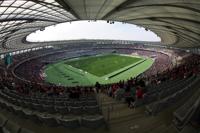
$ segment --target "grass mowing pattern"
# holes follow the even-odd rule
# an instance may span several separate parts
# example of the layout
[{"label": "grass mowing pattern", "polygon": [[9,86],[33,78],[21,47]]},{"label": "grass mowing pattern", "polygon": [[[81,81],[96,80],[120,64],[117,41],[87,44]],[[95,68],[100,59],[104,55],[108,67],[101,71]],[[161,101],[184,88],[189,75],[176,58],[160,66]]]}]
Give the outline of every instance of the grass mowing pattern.
[{"label": "grass mowing pattern", "polygon": [[110,55],[96,56],[94,57],[84,58],[76,60],[69,61],[65,62],[67,64],[72,66],[73,67],[80,69],[84,71],[86,71],[99,77],[103,76],[118,70],[122,68],[137,62],[143,59],[139,58],[138,58],[127,56],[125,56],[112,54]]},{"label": "grass mowing pattern", "polygon": [[[125,80],[125,81],[131,78],[131,77],[135,77],[150,68],[154,61],[153,59],[149,58],[145,59],[141,57],[134,57],[118,55],[118,57],[122,57],[128,59],[128,58],[137,59],[142,59],[136,62],[121,68],[115,71],[112,70],[112,68],[110,69],[114,72],[109,72],[109,74],[99,77],[93,74],[86,72],[83,71],[79,69],[66,64],[66,61],[67,60],[60,61],[56,63],[47,65],[44,71],[46,71],[45,72],[47,76],[44,81],[51,83],[59,85],[68,86],[87,86],[94,85],[97,81],[102,84],[107,84],[119,82],[121,80]],[[109,55],[100,55],[102,56],[87,57],[83,57],[75,59],[69,60],[67,62],[75,62],[73,61],[80,62],[81,60],[82,64],[86,64],[86,60],[91,60],[91,59],[95,61],[94,58],[102,58],[107,56]],[[111,64],[110,62],[101,60],[106,65]],[[120,73],[115,76],[111,78],[107,78],[114,75],[117,73]],[[99,69],[100,68],[96,67],[95,70]],[[124,63],[118,63],[121,65],[122,64],[124,65]],[[88,64],[91,65],[90,61]],[[115,57],[117,57],[116,54]],[[130,67],[133,66],[135,67]]]}]

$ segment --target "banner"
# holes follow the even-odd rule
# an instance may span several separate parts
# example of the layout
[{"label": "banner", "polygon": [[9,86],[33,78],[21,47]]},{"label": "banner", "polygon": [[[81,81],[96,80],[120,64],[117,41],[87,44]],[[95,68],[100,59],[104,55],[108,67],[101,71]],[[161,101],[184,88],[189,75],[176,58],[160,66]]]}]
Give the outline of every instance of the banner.
[{"label": "banner", "polygon": [[6,65],[8,65],[12,64],[12,57],[9,53],[7,54],[6,55],[4,59]]}]

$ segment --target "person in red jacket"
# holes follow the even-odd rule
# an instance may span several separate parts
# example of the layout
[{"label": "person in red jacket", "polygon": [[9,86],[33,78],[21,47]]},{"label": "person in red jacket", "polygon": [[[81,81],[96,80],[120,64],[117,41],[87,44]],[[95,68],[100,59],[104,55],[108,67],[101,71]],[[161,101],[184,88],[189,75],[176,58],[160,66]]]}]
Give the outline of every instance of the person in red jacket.
[{"label": "person in red jacket", "polygon": [[136,98],[138,99],[142,99],[143,97],[144,92],[143,91],[141,87],[139,85],[136,89]]}]

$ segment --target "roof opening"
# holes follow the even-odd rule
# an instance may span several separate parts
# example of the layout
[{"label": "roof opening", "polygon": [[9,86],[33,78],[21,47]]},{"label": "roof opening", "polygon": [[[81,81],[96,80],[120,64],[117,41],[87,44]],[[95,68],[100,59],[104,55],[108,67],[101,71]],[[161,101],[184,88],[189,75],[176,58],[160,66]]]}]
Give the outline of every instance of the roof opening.
[{"label": "roof opening", "polygon": [[102,21],[76,21],[63,23],[41,29],[27,36],[27,41],[32,42],[40,42],[51,41],[72,40],[87,39],[91,39],[120,40],[124,40],[145,41],[160,41],[160,37],[159,37],[154,33],[142,27],[139,27],[135,25],[120,22],[108,21],[104,21],[100,20]]}]

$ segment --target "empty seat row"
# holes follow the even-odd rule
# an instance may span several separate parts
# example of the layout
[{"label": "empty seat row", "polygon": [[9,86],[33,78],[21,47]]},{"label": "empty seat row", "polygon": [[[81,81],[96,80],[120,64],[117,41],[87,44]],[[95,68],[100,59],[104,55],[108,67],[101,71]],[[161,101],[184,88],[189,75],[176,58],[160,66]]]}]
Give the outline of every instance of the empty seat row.
[{"label": "empty seat row", "polygon": [[94,95],[86,97],[86,96],[79,97],[81,98],[77,100],[64,97],[60,96],[62,97],[53,98],[55,97],[34,97],[26,96],[18,94],[17,93],[16,91],[15,94],[13,92],[15,91],[6,90],[2,90],[1,96],[2,94],[6,94],[2,96],[6,96],[5,95],[15,99],[29,102],[36,103],[52,104],[61,103],[69,103],[76,102],[76,103],[80,102],[95,101],[96,99],[96,97]]},{"label": "empty seat row", "polygon": [[199,83],[199,77],[197,78],[191,83],[182,89],[172,95],[169,96],[165,98],[152,103],[148,105],[146,105],[146,112],[149,114],[154,115],[158,113],[168,107],[173,104],[177,101],[182,98],[187,94],[189,93],[187,92],[193,91],[191,90],[196,88],[191,88],[191,86],[197,83],[198,81]]},{"label": "empty seat row", "polygon": [[180,83],[168,88],[164,89],[162,89],[164,90],[160,92],[159,95],[159,99],[161,99],[170,95],[182,89],[186,86],[192,81],[195,80],[196,77],[194,76],[192,76],[188,78],[183,82],[180,82]]},{"label": "empty seat row", "polygon": [[165,89],[166,88],[168,88],[176,85],[182,82],[184,82],[185,79],[175,79],[177,80],[172,80],[161,82],[161,83],[157,85],[153,85],[147,86],[148,91],[147,94],[149,94],[149,95],[153,93],[157,93]]},{"label": "empty seat row", "polygon": [[66,107],[80,107],[91,106],[95,106],[97,105],[97,101],[96,100],[86,101],[73,101],[63,102],[57,101],[53,103],[49,102],[38,102],[36,103],[28,101],[21,100],[13,98],[9,96],[8,96],[0,91],[0,93],[1,97],[5,99],[9,102],[19,106],[28,107],[26,108],[31,108],[35,106],[36,108],[40,106],[40,107],[44,106],[49,107],[59,106]]},{"label": "empty seat row", "polygon": [[[145,104],[150,104],[149,107],[150,106],[154,106],[156,107],[158,106],[154,104],[153,103],[157,101],[159,103],[158,101],[161,99],[163,99],[171,95],[172,95],[186,86],[194,79],[196,78],[194,76],[190,77],[186,79],[181,79],[183,80],[178,79],[174,82],[177,82],[172,84],[170,81],[171,84],[169,85],[164,86],[161,84],[165,84],[165,82],[160,84],[160,85],[157,86],[163,86],[163,88],[160,88],[156,87],[156,90],[154,87],[153,91],[151,90],[148,92],[147,93],[143,99],[137,100],[136,99],[135,104],[136,108],[138,106],[140,106]],[[147,106],[148,110],[150,108]],[[153,104],[151,104],[150,103],[151,103]]]},{"label": "empty seat row", "polygon": [[55,113],[68,114],[74,114],[78,115],[87,114],[99,114],[100,112],[99,106],[98,105],[90,106],[79,106],[75,107],[71,106],[58,106],[50,105],[36,104],[32,104],[32,103],[25,105],[24,106],[22,102],[22,106],[19,106],[15,104],[5,101],[7,100],[1,99],[0,100],[0,105],[4,107],[6,107],[11,111],[16,111],[16,110],[18,111],[25,108],[29,109],[33,111],[45,112],[53,114]]},{"label": "empty seat row", "polygon": [[173,121],[175,125],[178,129],[182,129],[187,123],[195,112],[198,107],[199,107],[200,103],[200,87],[191,97],[188,101],[187,99],[187,102],[178,108],[173,114],[174,118]]},{"label": "empty seat row", "polygon": [[[71,95],[67,92],[63,93],[65,94],[59,95],[48,96],[48,94],[42,93],[32,93],[31,96],[23,94],[20,93],[12,89],[6,90],[4,88],[3,92],[6,93],[11,96],[22,99],[30,99],[28,98],[43,100],[50,100],[55,101],[70,100],[69,95]],[[95,94],[91,93],[93,94],[80,95],[80,99],[82,100],[87,99],[95,99]]]},{"label": "empty seat row", "polygon": [[66,116],[56,117],[49,115],[43,115],[33,114],[33,115],[29,117],[29,118],[38,123],[44,123],[50,127],[55,126],[61,125],[68,128],[77,128],[81,126],[87,127],[90,128],[98,128],[104,125],[105,125],[104,117],[102,115],[98,115],[86,116],[80,117]]},{"label": "empty seat row", "polygon": [[[157,88],[155,89],[156,88],[151,88],[147,87],[148,91],[143,99],[136,99],[135,103],[134,104],[135,108],[136,107],[146,104],[149,104],[151,105],[149,105],[147,106],[148,110],[153,110],[148,106],[155,106],[157,109],[157,105],[154,104],[150,104],[166,97],[173,94],[179,90],[186,85],[193,79],[196,77],[191,77],[187,79],[181,79],[183,80],[177,79],[174,81],[177,83],[172,83],[174,82],[170,81],[171,84],[169,85],[165,83],[169,83],[166,81],[165,82],[158,85],[159,87],[155,86],[153,86]],[[159,88],[161,86],[163,86],[163,88]],[[153,89],[153,91],[151,90],[148,89]],[[163,85],[164,83],[164,87]],[[173,86],[174,85],[176,86]]]},{"label": "empty seat row", "polygon": [[[97,128],[102,126],[105,124],[103,115],[97,114],[93,114],[81,116],[68,115],[56,114],[42,113],[37,111],[33,111],[28,109],[24,109],[22,108],[20,109],[15,106],[13,112],[22,118],[30,119],[31,120],[36,123],[41,124],[45,124],[49,126],[57,126],[62,125],[65,127],[72,128],[76,128],[82,126],[90,128]],[[4,126],[4,122],[1,122],[5,119],[1,118],[0,119],[0,125]],[[10,111],[10,106],[6,108]],[[18,133],[17,131],[16,133]]]}]

